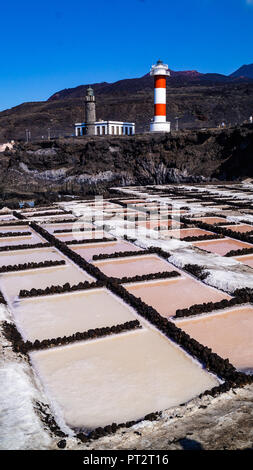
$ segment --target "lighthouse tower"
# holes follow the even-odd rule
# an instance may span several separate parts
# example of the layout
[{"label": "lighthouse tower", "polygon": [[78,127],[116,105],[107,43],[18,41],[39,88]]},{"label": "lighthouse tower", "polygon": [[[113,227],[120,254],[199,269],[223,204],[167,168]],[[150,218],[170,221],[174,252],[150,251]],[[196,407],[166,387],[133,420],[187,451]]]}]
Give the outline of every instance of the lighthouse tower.
[{"label": "lighthouse tower", "polygon": [[85,101],[85,125],[86,123],[85,130],[85,135],[95,135],[95,131],[96,111],[96,105],[94,93],[93,89],[89,86],[86,92]]},{"label": "lighthouse tower", "polygon": [[166,77],[171,75],[168,69],[168,65],[164,64],[161,60],[158,60],[156,65],[152,65],[150,72],[150,76],[154,76],[154,117],[150,125],[150,132],[170,132],[170,122],[166,122]]}]

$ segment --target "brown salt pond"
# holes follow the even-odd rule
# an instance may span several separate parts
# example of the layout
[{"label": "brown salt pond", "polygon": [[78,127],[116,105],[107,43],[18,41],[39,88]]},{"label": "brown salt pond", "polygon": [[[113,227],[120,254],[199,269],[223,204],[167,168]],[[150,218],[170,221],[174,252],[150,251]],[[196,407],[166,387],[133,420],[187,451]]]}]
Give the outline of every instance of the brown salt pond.
[{"label": "brown salt pond", "polygon": [[159,220],[141,221],[137,223],[137,227],[143,227],[147,229],[155,229],[159,227],[172,228],[179,228],[182,224],[176,221],[173,221],[169,219],[167,220],[163,220],[157,219]]},{"label": "brown salt pond", "polygon": [[94,262],[94,265],[98,267],[103,273],[110,277],[120,278],[125,277],[132,277],[137,275],[141,275],[168,271],[168,272],[176,270],[173,265],[155,255],[143,255],[140,256],[110,260]]},{"label": "brown salt pond", "polygon": [[37,263],[42,261],[55,260],[61,260],[66,258],[61,255],[53,248],[41,248],[37,249],[35,248],[33,249],[8,251],[4,252],[0,252],[0,266],[13,265],[18,264],[22,264],[30,262],[35,262]]},{"label": "brown salt pond", "polygon": [[246,248],[253,248],[253,245],[248,243],[242,242],[241,241],[229,238],[224,238],[222,239],[212,240],[206,241],[194,242],[193,245],[197,247],[205,250],[209,252],[215,253],[223,256],[232,250],[240,250]]},{"label": "brown salt pond", "polygon": [[209,216],[211,217],[202,217],[192,218],[192,220],[200,221],[209,224],[216,224],[222,222],[226,223],[226,218],[222,217],[213,217]]},{"label": "brown salt pond", "polygon": [[170,237],[183,239],[187,237],[194,237],[207,236],[214,235],[213,232],[207,231],[202,229],[194,228],[191,228],[187,229],[182,229],[174,230],[162,231],[161,233],[161,237],[164,238],[172,238]]},{"label": "brown salt pond", "polygon": [[73,285],[87,281],[92,282],[95,280],[82,270],[71,264],[66,264],[66,265],[28,270],[16,272],[0,274],[0,287],[6,296],[7,299],[12,303],[19,294],[20,290],[24,289],[29,290],[33,288],[40,289],[38,288],[44,289],[53,285],[58,285],[62,286],[66,283]]},{"label": "brown salt pond", "polygon": [[100,288],[83,291],[78,291],[70,293],[25,299],[19,301],[14,304],[12,310],[16,324],[24,339],[32,341],[47,339],[72,335],[73,333],[86,331],[90,329],[116,325],[137,319],[134,312],[131,308],[117,297],[104,288]]},{"label": "brown salt pond", "polygon": [[234,259],[248,266],[253,268],[253,254],[249,255],[246,255],[242,256],[234,257]]},{"label": "brown salt pond", "polygon": [[249,232],[253,232],[253,225],[243,224],[240,224],[236,225],[224,225],[223,227],[232,231],[236,232],[245,233]]},{"label": "brown salt pond", "polygon": [[188,319],[175,321],[176,325],[202,344],[211,348],[216,353],[225,359],[226,357],[238,370],[253,373],[253,306],[244,306],[217,312],[206,315]]},{"label": "brown salt pond", "polygon": [[54,403],[65,421],[70,427],[90,430],[100,426],[140,419],[149,413],[170,408],[190,400],[206,390],[218,385],[218,381],[215,376],[202,369],[201,365],[173,343],[156,331],[144,328],[143,329],[103,338],[42,351],[35,351],[30,354],[31,361],[54,408]]},{"label": "brown salt pond", "polygon": [[86,260],[92,260],[93,255],[106,254],[112,254],[116,252],[133,251],[139,251],[140,248],[131,243],[124,241],[116,241],[114,242],[94,243],[75,245],[71,245],[71,249],[76,252]]},{"label": "brown salt pond", "polygon": [[155,308],[159,313],[167,318],[171,316],[175,315],[177,309],[187,308],[195,304],[201,304],[205,302],[217,302],[226,299],[230,299],[230,296],[211,287],[202,284],[189,276],[182,276],[177,278],[154,281],[150,281],[134,283],[124,284],[124,286],[129,292],[142,300],[147,304]]}]

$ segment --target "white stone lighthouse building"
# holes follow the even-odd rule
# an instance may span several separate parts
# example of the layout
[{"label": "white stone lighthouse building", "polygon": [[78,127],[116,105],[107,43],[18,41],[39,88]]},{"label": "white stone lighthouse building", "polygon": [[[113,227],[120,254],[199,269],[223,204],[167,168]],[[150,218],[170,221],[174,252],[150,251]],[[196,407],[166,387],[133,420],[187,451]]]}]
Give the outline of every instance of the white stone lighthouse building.
[{"label": "white stone lighthouse building", "polygon": [[168,65],[163,63],[162,61],[158,60],[156,65],[152,65],[150,72],[150,76],[154,76],[154,116],[151,122],[150,127],[150,132],[170,132],[170,122],[166,122],[166,77],[171,75],[168,69]]},{"label": "white stone lighthouse building", "polygon": [[96,103],[93,89],[89,86],[86,92],[85,103],[85,122],[75,124],[75,136],[94,135],[134,135],[135,133],[135,122],[111,121],[104,121],[102,120],[96,121],[96,112],[95,105]]}]

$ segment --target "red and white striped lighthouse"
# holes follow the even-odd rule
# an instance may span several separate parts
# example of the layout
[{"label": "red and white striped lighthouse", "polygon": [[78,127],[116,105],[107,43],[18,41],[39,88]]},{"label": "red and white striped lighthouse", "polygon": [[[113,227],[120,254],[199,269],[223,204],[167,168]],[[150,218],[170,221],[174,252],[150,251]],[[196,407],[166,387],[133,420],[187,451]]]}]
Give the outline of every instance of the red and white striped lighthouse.
[{"label": "red and white striped lighthouse", "polygon": [[150,132],[170,132],[170,122],[166,122],[166,77],[171,75],[168,69],[168,65],[162,63],[162,61],[158,60],[156,65],[152,65],[150,72],[150,76],[154,76],[154,117],[150,125]]}]

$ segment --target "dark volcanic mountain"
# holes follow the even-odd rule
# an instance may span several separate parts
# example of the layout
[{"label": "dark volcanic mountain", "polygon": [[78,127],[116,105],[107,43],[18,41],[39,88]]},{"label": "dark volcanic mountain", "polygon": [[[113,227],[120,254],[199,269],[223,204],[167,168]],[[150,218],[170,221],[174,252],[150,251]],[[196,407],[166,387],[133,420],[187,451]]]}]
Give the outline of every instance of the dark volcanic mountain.
[{"label": "dark volcanic mountain", "polygon": [[[247,120],[252,113],[253,107],[253,78],[246,76],[227,76],[219,74],[202,74],[196,71],[185,71],[179,72],[171,71],[171,76],[167,81],[167,117],[172,123],[172,128],[174,127],[175,117],[179,117],[179,127],[186,128],[217,127],[222,121],[234,125]],[[49,127],[51,136],[55,137],[74,134],[74,122],[82,122],[84,118],[84,96],[88,85],[83,85],[59,91],[50,97],[47,101],[26,103],[0,113],[0,142],[12,139],[25,139],[26,128],[30,130],[33,139],[47,138]],[[140,78],[121,80],[114,83],[105,82],[92,84],[95,91],[97,103],[97,119],[123,120],[136,122],[136,132],[149,131],[149,122],[153,115],[153,79],[147,74]]]},{"label": "dark volcanic mountain", "polygon": [[230,75],[230,77],[235,78],[236,78],[240,77],[253,79],[253,64],[247,64],[249,65],[244,65],[240,67],[240,68]]}]

